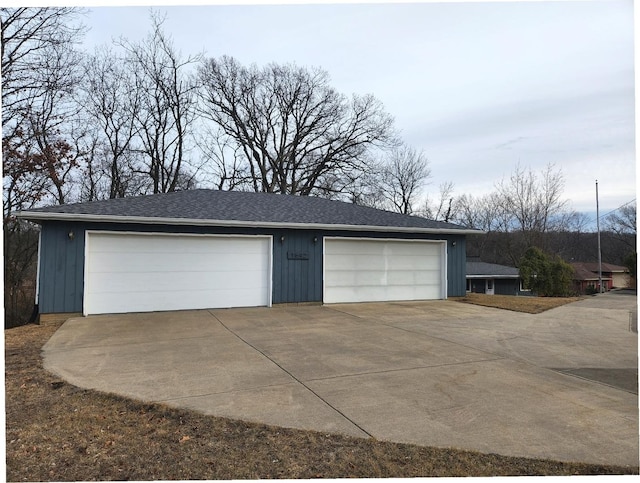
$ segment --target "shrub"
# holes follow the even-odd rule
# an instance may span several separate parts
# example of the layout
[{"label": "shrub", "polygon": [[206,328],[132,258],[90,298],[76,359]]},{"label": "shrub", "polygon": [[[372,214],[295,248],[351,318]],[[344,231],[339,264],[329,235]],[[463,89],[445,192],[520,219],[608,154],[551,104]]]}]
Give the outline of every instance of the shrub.
[{"label": "shrub", "polygon": [[598,291],[595,286],[588,286],[585,290],[585,294],[588,295],[594,295],[599,292]]},{"label": "shrub", "polygon": [[523,281],[524,285],[540,296],[554,296],[565,297],[570,295],[573,276],[573,267],[556,256],[550,256],[537,247],[529,247],[521,259],[519,265],[520,275]]}]

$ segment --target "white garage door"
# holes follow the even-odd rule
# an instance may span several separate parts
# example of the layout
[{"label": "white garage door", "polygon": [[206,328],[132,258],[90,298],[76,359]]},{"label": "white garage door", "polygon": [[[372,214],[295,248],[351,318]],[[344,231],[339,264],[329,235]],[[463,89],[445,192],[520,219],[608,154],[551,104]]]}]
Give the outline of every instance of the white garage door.
[{"label": "white garage door", "polygon": [[146,234],[88,232],[86,243],[84,302],[84,314],[139,312],[253,306],[269,306],[271,302],[271,237]]},{"label": "white garage door", "polygon": [[446,283],[445,242],[439,242],[333,238],[325,238],[324,273],[324,303],[437,299],[446,298]]}]

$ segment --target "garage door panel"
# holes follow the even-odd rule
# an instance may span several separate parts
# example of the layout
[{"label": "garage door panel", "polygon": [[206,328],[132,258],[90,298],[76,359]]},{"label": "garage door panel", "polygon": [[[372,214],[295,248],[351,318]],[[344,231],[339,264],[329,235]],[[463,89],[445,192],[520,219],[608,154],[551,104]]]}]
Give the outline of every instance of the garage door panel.
[{"label": "garage door panel", "polygon": [[106,272],[112,272],[127,273],[133,271],[140,272],[144,271],[151,272],[182,272],[187,267],[191,267],[191,271],[203,272],[222,271],[232,271],[241,266],[247,265],[268,269],[268,261],[264,259],[264,253],[237,253],[229,254],[205,252],[201,253],[181,253],[179,257],[175,257],[176,252],[164,254],[136,252],[100,252],[99,257],[93,257],[90,261],[90,269],[93,273]]},{"label": "garage door panel", "polygon": [[270,305],[271,280],[271,245],[269,237],[235,236],[209,236],[94,233],[88,234],[85,281],[85,313],[116,313]]},{"label": "garage door panel", "polygon": [[351,303],[355,302],[386,301],[421,300],[436,299],[440,298],[440,294],[439,287],[428,286],[426,287],[414,286],[392,287],[368,286],[363,286],[359,287],[344,287],[331,303]]},{"label": "garage door panel", "polygon": [[398,272],[392,272],[387,275],[388,284],[393,285],[416,285],[420,286],[425,285],[432,285],[439,286],[441,278],[441,275],[439,271],[432,270],[428,271],[416,271],[405,270]]},{"label": "garage door panel", "polygon": [[347,255],[341,254],[339,255],[329,255],[325,261],[325,269],[338,271],[343,270],[347,267],[358,267],[364,270],[429,270],[433,269],[434,265],[439,265],[440,261],[440,256],[423,255],[423,256],[393,256],[379,254],[371,255]]},{"label": "garage door panel", "polygon": [[108,293],[127,293],[133,291],[131,287],[153,287],[153,291],[169,291],[173,289],[183,292],[188,291],[219,290],[229,287],[238,287],[248,289],[266,289],[263,280],[259,280],[252,276],[252,272],[242,271],[232,272],[217,272],[213,275],[206,272],[188,272],[174,273],[144,272],[132,273],[114,272],[94,273],[90,286],[89,295]]},{"label": "garage door panel", "polygon": [[360,255],[360,254],[367,255],[371,254],[376,255],[388,254],[390,255],[423,256],[427,255],[438,256],[440,249],[440,243],[433,243],[417,241],[390,241],[368,240],[359,239],[355,240],[349,240],[329,239],[330,249],[331,253],[337,254]]},{"label": "garage door panel", "polygon": [[423,271],[413,271],[409,270],[397,271],[369,270],[356,272],[343,270],[334,272],[332,278],[332,286],[343,286],[378,285],[382,284],[387,285],[439,285],[441,276],[440,272],[435,270]]},{"label": "garage door panel", "polygon": [[404,300],[411,299],[409,300],[424,299],[435,299],[439,298],[439,287],[435,286],[418,286],[414,285],[412,286],[398,286],[390,287],[385,293],[389,295],[389,300]]},{"label": "garage door panel", "polygon": [[191,253],[210,253],[211,244],[217,244],[216,249],[218,253],[232,253],[236,252],[247,253],[261,253],[261,248],[251,238],[245,239],[234,237],[228,238],[234,243],[226,244],[217,243],[223,238],[173,235],[143,235],[101,234],[93,237],[91,241],[92,245],[91,249],[92,253],[120,253],[124,252],[139,253],[174,254],[178,250],[182,250],[185,242],[188,238],[189,249]]},{"label": "garage door panel", "polygon": [[335,239],[325,239],[324,302],[329,303],[399,300],[439,299],[444,297],[444,272],[445,268],[443,242],[387,240]]},{"label": "garage door panel", "polygon": [[397,286],[402,287],[425,286],[429,286],[440,287],[439,274],[412,274],[401,276],[390,274],[385,277],[384,275],[367,273],[368,274],[345,275],[339,279],[333,279],[331,287],[376,286],[388,287]]},{"label": "garage door panel", "polygon": [[208,297],[209,302],[220,308],[225,308],[245,306],[256,306],[261,305],[261,300],[252,299],[252,290],[234,289],[229,289],[217,292],[214,297],[207,291],[200,292],[172,290],[155,292],[154,297],[148,297],[148,294],[139,292],[117,293],[108,296],[102,297],[94,303],[92,313],[96,314],[103,313],[118,313],[113,311],[113,306],[120,305],[135,307],[135,312],[148,312],[192,309],[198,305],[203,297]]}]

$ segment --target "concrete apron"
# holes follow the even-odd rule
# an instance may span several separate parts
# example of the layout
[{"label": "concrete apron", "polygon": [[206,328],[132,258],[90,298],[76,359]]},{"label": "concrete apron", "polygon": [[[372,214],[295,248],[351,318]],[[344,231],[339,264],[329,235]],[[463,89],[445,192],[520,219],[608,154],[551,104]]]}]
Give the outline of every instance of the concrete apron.
[{"label": "concrete apron", "polygon": [[[261,308],[96,316],[68,320],[43,347],[44,367],[76,386],[124,395],[132,398],[196,410],[208,414],[281,426],[423,445],[459,448],[506,455],[606,464],[638,466],[637,334],[629,330],[629,310],[635,309],[635,297],[612,299],[606,294],[536,315],[521,314],[448,301]],[[635,386],[605,374],[635,374]],[[600,377],[590,377],[587,370],[599,370]]]}]

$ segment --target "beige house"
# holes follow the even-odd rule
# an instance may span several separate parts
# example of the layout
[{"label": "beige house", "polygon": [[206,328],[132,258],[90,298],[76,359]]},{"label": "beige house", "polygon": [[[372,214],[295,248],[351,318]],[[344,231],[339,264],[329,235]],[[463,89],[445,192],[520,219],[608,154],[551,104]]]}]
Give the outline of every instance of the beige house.
[{"label": "beige house", "polygon": [[[571,262],[575,272],[574,279],[576,288],[583,294],[589,286],[597,290],[599,281],[599,267],[597,262]],[[630,286],[631,282],[631,278],[627,267],[610,264],[606,263],[602,263],[602,271],[601,275],[603,287],[605,291],[611,290],[613,288],[626,288]]]}]

